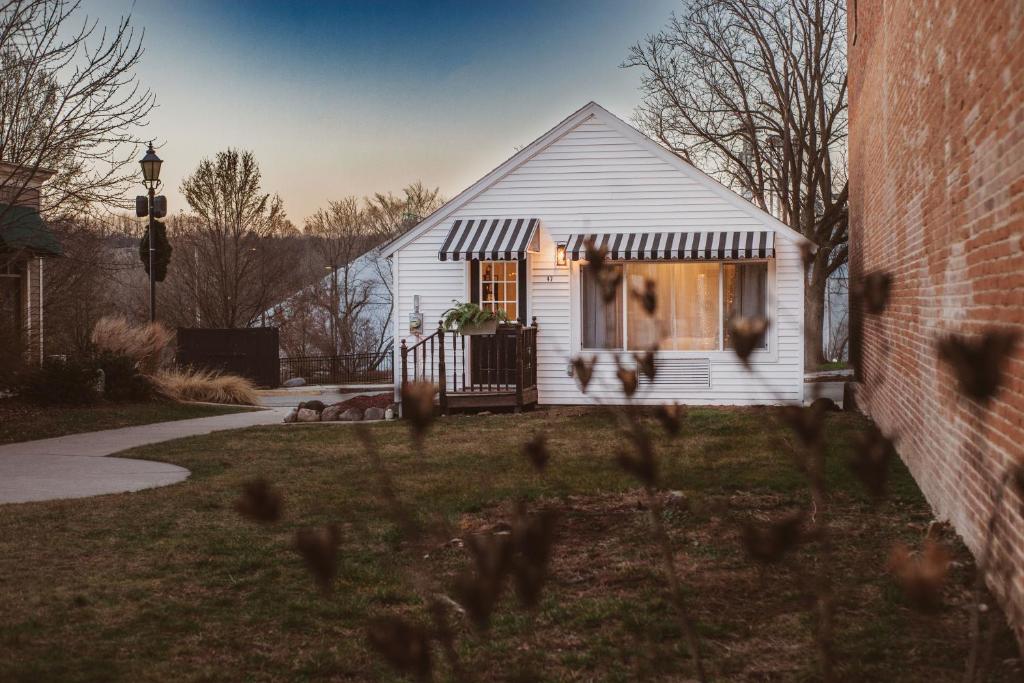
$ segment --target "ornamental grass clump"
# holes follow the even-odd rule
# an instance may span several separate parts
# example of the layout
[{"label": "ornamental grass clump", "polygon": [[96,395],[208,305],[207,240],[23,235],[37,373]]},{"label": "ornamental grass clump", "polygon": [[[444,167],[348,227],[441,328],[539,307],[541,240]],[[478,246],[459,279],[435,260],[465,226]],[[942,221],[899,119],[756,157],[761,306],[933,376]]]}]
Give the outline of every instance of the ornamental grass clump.
[{"label": "ornamental grass clump", "polygon": [[257,405],[259,397],[255,385],[249,380],[239,376],[220,373],[201,369],[190,369],[161,371],[151,377],[158,392],[164,396],[173,400],[245,405]]},{"label": "ornamental grass clump", "polygon": [[153,375],[160,366],[164,354],[174,335],[157,321],[140,325],[133,325],[125,317],[105,317],[96,322],[91,337],[92,343],[99,352],[133,359],[142,374]]}]

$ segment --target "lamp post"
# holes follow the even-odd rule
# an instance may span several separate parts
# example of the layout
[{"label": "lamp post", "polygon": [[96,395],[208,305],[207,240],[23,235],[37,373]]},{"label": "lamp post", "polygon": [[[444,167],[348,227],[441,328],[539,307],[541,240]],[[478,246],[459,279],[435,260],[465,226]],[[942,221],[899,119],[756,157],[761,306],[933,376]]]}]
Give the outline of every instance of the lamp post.
[{"label": "lamp post", "polygon": [[[148,197],[136,197],[137,215],[148,215],[149,221],[148,234],[149,238],[148,247],[150,290],[150,302],[151,322],[155,322],[156,315],[155,245],[156,241],[154,224],[159,212],[161,217],[166,214],[166,200],[163,196],[156,198],[154,193],[159,185],[159,177],[162,161],[156,154],[151,141],[146,154],[139,162],[142,169],[144,186],[148,188]],[[145,213],[141,213],[140,199],[145,201]],[[161,207],[156,206],[158,198],[160,201]]]}]

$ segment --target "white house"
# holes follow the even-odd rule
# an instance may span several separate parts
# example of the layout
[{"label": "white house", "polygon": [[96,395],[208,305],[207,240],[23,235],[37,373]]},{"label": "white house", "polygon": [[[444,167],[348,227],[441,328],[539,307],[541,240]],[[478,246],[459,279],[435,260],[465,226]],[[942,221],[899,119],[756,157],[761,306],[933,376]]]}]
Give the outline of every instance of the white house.
[{"label": "white house", "polygon": [[[806,239],[592,101],[509,159],[383,249],[393,259],[396,397],[404,380],[426,379],[440,386],[440,400],[449,407],[502,404],[500,397],[518,391],[518,401],[506,405],[613,402],[625,400],[615,371],[660,340],[654,381],[642,377],[634,402],[749,405],[803,400],[803,284],[800,245]],[[488,309],[500,308],[526,325],[526,331],[506,330],[506,339],[435,334],[441,316],[455,302],[473,301]],[[746,369],[732,350],[727,320],[736,315],[762,315],[772,322]],[[611,302],[606,303],[585,256],[589,237],[608,247],[609,266],[624,277]],[[570,360],[597,358],[588,392],[581,391]],[[649,279],[655,283],[658,304],[654,317],[646,314],[640,298],[631,294]],[[422,316],[421,329],[411,322]]]}]

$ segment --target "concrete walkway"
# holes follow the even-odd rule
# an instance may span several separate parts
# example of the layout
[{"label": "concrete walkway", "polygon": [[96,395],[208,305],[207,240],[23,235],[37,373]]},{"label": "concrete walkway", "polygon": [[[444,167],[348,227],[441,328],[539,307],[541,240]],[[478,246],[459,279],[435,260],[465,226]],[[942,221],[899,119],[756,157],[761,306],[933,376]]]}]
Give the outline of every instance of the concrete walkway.
[{"label": "concrete walkway", "polygon": [[288,411],[285,407],[160,423],[78,434],[27,442],[0,445],[0,503],[11,503],[85,497],[97,495],[133,491],[176,483],[190,476],[188,469],[164,463],[123,458],[103,457],[126,449],[184,437],[207,434],[216,431],[281,423]]}]

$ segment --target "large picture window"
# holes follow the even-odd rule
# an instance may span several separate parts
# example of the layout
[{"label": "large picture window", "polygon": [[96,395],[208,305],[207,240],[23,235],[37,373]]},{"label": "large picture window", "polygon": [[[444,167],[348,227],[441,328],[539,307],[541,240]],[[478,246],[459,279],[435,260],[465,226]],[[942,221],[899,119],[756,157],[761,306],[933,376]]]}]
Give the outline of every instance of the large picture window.
[{"label": "large picture window", "polygon": [[[767,263],[677,262],[628,262],[605,264],[609,268],[620,269],[624,280],[609,303],[603,299],[600,284],[586,264],[581,265],[580,275],[582,344],[584,348],[642,350],[658,345],[658,349],[670,351],[712,351],[733,348],[728,331],[728,321],[735,315],[767,317]],[[657,304],[653,315],[644,310],[642,300],[629,292],[643,291],[647,280],[653,281]],[[759,348],[767,348],[767,336],[760,340]]]}]

